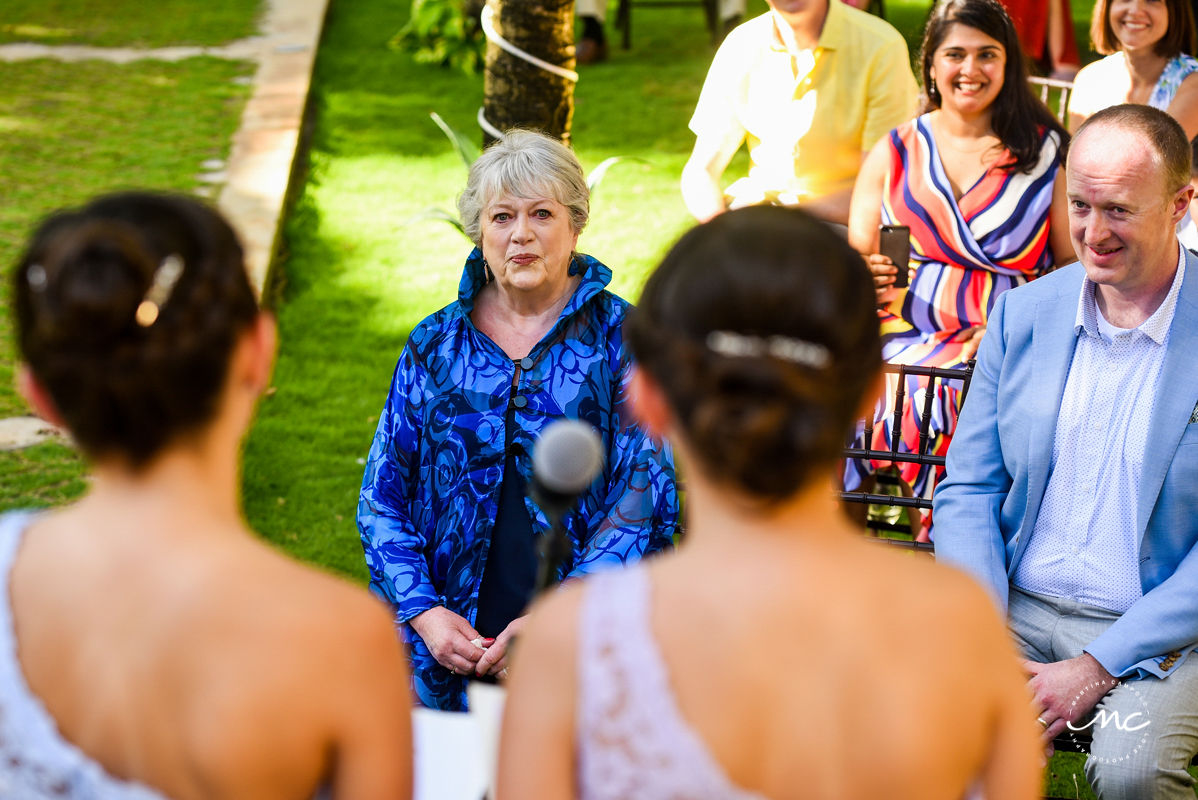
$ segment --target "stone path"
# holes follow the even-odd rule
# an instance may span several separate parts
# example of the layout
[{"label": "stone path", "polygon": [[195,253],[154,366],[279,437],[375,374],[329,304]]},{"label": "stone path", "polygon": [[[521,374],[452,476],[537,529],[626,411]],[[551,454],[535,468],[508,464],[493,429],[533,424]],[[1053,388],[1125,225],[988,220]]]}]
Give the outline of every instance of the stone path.
[{"label": "stone path", "polygon": [[[328,0],[268,0],[260,35],[216,47],[110,48],[70,45],[50,46],[26,43],[0,44],[0,61],[17,61],[48,57],[66,62],[98,60],[121,64],[139,60],[175,61],[200,56],[256,61],[258,66],[238,131],[234,135],[228,162],[215,160],[201,164],[200,182],[220,189],[217,205],[237,229],[246,252],[246,261],[253,285],[261,293],[274,255],[283,209],[297,152],[315,58]],[[30,417],[0,419],[0,451],[34,445],[55,434],[53,426]]]},{"label": "stone path", "polygon": [[97,60],[121,64],[145,60],[157,60],[173,62],[200,56],[245,60],[256,60],[264,48],[268,46],[267,37],[259,36],[239,40],[226,45],[209,47],[193,46],[178,46],[149,49],[87,46],[83,45],[49,45],[19,42],[0,45],[0,61],[14,62],[45,58],[66,62]]},{"label": "stone path", "polygon": [[0,419],[0,451],[7,451],[27,447],[62,435],[59,429],[39,418],[23,416],[4,419]]}]

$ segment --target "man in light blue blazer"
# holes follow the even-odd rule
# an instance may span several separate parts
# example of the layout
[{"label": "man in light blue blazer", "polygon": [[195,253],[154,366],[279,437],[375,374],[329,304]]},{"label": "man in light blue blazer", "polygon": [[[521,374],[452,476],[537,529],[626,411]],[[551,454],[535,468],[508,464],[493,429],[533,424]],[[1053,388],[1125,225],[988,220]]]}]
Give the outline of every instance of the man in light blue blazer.
[{"label": "man in light blue blazer", "polygon": [[1191,658],[1198,636],[1198,258],[1179,246],[1174,231],[1191,198],[1189,145],[1180,126],[1162,111],[1126,104],[1096,113],[1080,128],[1070,148],[1066,169],[1070,231],[1079,262],[1000,296],[989,319],[971,386],[948,455],[947,476],[935,495],[936,555],[975,574],[1008,613],[1013,634],[1022,648],[1045,739],[1089,733],[1094,739],[1085,771],[1100,798],[1194,798],[1193,780],[1184,768],[1198,749],[1198,658]]}]

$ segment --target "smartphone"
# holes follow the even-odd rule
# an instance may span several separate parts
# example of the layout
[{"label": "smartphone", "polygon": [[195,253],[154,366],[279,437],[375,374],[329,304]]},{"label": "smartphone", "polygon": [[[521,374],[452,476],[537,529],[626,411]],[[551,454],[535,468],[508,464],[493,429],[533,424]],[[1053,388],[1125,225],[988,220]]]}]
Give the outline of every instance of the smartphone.
[{"label": "smartphone", "polygon": [[910,246],[910,227],[903,225],[890,225],[882,224],[879,228],[879,252],[887,257],[899,268],[893,285],[897,288],[904,288],[908,286]]}]

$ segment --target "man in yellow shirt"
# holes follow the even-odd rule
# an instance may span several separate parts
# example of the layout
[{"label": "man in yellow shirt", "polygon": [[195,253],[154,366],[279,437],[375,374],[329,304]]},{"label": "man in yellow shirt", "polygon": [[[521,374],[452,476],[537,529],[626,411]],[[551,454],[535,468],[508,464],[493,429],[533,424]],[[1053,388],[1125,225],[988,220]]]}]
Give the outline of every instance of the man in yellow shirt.
[{"label": "man in yellow shirt", "polygon": [[[731,207],[767,202],[801,207],[829,221],[846,224],[852,187],[862,158],[883,135],[915,114],[918,91],[904,38],[887,22],[835,0],[769,0],[770,11],[737,27],[730,33],[715,55],[690,124],[697,141],[682,174],[682,194],[689,211],[701,222]],[[749,175],[721,191],[720,178],[731,159],[746,138],[751,162]]]}]

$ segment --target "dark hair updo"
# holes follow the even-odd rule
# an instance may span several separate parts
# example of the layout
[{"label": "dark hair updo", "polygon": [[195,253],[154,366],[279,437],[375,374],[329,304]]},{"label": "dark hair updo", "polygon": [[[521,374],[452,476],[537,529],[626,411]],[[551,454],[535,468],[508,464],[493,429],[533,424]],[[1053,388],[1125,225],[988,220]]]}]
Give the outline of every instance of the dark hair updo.
[{"label": "dark hair updo", "polygon": [[762,206],[730,211],[685,233],[647,281],[639,303],[627,322],[627,337],[638,364],[660,385],[704,474],[767,502],[782,501],[815,476],[823,476],[842,451],[866,390],[881,367],[880,340],[873,281],[861,257],[823,223],[800,210]]},{"label": "dark hair updo", "polygon": [[[143,193],[121,193],[98,198],[83,208],[58,212],[41,223],[15,270],[13,287],[19,351],[38,381],[43,385],[79,446],[92,457],[120,456],[134,468],[141,468],[177,436],[194,431],[213,418],[237,337],[256,319],[258,308],[244,268],[242,250],[232,229],[219,214],[202,203],[186,197]],[[168,278],[180,266],[176,281]]]}]

